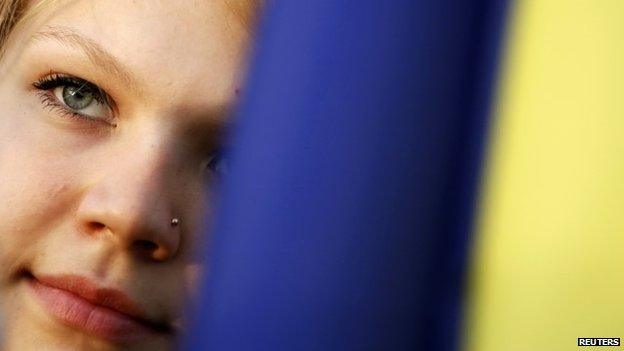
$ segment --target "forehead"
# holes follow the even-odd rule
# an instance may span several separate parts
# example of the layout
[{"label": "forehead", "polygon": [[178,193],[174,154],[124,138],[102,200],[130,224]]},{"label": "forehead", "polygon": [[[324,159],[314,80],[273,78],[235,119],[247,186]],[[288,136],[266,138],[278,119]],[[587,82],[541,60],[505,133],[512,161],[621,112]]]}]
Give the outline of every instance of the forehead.
[{"label": "forehead", "polygon": [[[34,38],[33,45],[43,47],[50,56],[60,60],[60,49],[69,52],[77,51],[75,45],[64,43],[60,35],[37,36],[37,33],[56,31],[70,32],[85,38],[108,53],[112,59],[132,77],[133,88],[153,104],[175,101],[185,105],[226,104],[237,84],[248,37],[248,32],[244,25],[224,0],[161,0],[130,1],[126,0],[83,0],[78,1],[54,3],[35,15],[38,19],[31,29]],[[112,77],[110,83],[114,84],[117,77]]]}]

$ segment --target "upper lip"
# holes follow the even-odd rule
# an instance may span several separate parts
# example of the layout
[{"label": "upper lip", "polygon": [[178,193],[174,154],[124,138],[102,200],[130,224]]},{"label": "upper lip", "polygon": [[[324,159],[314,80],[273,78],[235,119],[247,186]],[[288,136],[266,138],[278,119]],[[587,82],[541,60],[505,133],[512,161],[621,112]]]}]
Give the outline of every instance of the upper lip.
[{"label": "upper lip", "polygon": [[90,279],[85,277],[74,275],[42,275],[34,277],[40,284],[72,293],[84,299],[93,304],[108,308],[118,312],[140,323],[160,332],[168,331],[170,328],[168,324],[149,319],[143,309],[123,292],[114,288],[104,287],[97,284]]}]

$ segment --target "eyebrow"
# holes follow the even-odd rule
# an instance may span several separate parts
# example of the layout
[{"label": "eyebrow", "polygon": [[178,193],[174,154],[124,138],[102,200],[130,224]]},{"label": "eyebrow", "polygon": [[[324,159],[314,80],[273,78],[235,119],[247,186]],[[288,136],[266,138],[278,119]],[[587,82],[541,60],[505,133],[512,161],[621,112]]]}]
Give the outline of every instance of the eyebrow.
[{"label": "eyebrow", "polygon": [[43,30],[39,31],[32,36],[32,40],[52,39],[63,45],[68,45],[82,51],[88,58],[92,64],[108,73],[123,79],[127,83],[132,85],[136,80],[131,72],[120,64],[118,60],[113,55],[108,52],[99,44],[93,40],[82,35],[76,31],[69,27],[63,26],[46,26]]}]

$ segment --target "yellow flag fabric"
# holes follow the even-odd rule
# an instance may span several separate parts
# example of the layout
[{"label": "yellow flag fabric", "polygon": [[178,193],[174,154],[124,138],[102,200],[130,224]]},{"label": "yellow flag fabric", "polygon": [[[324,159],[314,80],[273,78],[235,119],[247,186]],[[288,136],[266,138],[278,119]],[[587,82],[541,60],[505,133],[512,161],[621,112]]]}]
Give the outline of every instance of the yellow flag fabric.
[{"label": "yellow flag fabric", "polygon": [[466,351],[524,351],[613,350],[621,347],[577,347],[577,337],[624,337],[624,0],[519,0],[512,7],[489,148],[476,229],[475,245],[471,261],[470,286],[464,333]]}]

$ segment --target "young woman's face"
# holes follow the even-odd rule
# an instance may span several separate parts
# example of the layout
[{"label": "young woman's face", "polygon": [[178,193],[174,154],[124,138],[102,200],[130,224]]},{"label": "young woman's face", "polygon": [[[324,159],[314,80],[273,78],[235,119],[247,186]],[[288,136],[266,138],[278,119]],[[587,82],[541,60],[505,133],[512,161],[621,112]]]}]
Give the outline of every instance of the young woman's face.
[{"label": "young woman's face", "polygon": [[218,136],[235,98],[248,41],[248,28],[225,0],[126,1],[93,0],[56,3],[45,8],[15,30],[0,62],[0,256],[0,341],[6,350],[170,350],[182,327],[183,311],[193,293],[202,270],[193,253],[201,245],[211,186],[218,177],[214,152],[219,146]]}]

